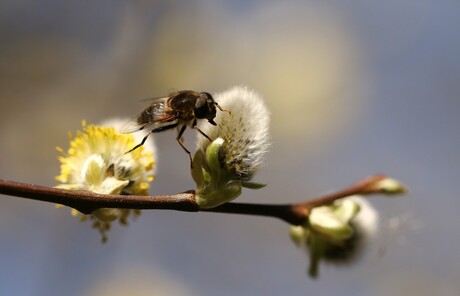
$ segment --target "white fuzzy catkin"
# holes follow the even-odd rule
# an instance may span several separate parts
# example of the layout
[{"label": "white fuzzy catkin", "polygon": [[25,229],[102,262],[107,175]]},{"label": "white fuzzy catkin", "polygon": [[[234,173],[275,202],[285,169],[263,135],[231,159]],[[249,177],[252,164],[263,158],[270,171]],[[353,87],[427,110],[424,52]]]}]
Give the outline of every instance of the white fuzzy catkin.
[{"label": "white fuzzy catkin", "polygon": [[353,219],[352,223],[358,227],[361,235],[364,239],[369,240],[373,239],[376,235],[378,231],[379,225],[379,214],[378,212],[367,199],[361,196],[357,195],[353,195],[346,198],[353,201],[358,203],[360,207],[360,210],[356,217]]},{"label": "white fuzzy catkin", "polygon": [[324,255],[324,258],[330,263],[338,265],[344,265],[353,262],[363,254],[366,246],[370,244],[377,234],[379,225],[379,215],[377,211],[366,198],[356,195],[346,197],[346,199],[358,203],[360,207],[359,213],[353,219],[351,222],[354,230],[354,236],[343,244],[335,245],[330,246],[330,247]]},{"label": "white fuzzy catkin", "polygon": [[[214,97],[218,104],[224,109],[229,110],[231,114],[217,110],[217,115],[215,119],[217,126],[214,126],[205,121],[199,124],[200,129],[213,140],[220,138],[224,139],[224,143],[221,151],[221,160],[225,168],[231,171],[237,176],[243,180],[249,180],[261,164],[269,146],[269,112],[261,96],[253,90],[243,86],[236,86],[226,91],[216,94]],[[207,138],[201,137],[199,144],[199,148],[205,151],[210,142]]]}]

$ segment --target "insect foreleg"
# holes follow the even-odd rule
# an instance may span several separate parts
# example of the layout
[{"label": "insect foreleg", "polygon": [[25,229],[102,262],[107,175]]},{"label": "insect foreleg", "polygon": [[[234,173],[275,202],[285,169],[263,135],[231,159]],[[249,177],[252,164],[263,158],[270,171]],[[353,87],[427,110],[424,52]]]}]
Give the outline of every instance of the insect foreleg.
[{"label": "insect foreleg", "polygon": [[180,129],[178,133],[178,135],[176,139],[177,141],[180,145],[186,152],[189,156],[191,167],[193,170],[193,164],[192,157],[190,152],[184,145],[181,140],[182,138],[182,136],[187,126],[185,125],[183,125]]},{"label": "insect foreleg", "polygon": [[207,138],[208,140],[212,142],[212,141],[209,136],[208,136],[202,131],[198,128],[197,124],[197,120],[195,119],[192,124],[192,128],[196,129],[199,133],[200,131],[200,134]]},{"label": "insect foreleg", "polygon": [[211,142],[212,142],[211,138],[208,136],[202,131],[197,127],[194,128],[199,132]]}]

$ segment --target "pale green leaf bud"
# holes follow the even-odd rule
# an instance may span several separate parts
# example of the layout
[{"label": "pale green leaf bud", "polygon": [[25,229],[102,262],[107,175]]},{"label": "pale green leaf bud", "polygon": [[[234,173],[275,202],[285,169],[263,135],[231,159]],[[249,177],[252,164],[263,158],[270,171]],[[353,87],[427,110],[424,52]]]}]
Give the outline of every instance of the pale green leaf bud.
[{"label": "pale green leaf bud", "polygon": [[392,196],[392,195],[396,195],[403,194],[407,192],[407,188],[397,180],[390,178],[385,178],[377,183],[376,185],[382,193]]},{"label": "pale green leaf bud", "polygon": [[[241,180],[240,180],[221,167],[219,152],[223,144],[223,140],[219,138],[215,140],[208,146],[204,157],[200,156],[198,151],[194,158],[194,172],[191,173],[196,175],[195,180],[198,186],[200,184],[195,195],[195,199],[200,208],[212,208],[232,200],[239,196],[241,194],[242,186]],[[195,169],[196,165],[200,165],[201,171],[201,175],[198,175],[199,169]]]},{"label": "pale green leaf bud", "polygon": [[320,262],[324,260],[331,263],[344,265],[351,263],[360,255],[364,245],[376,235],[378,224],[378,214],[366,199],[358,196],[349,196],[344,199],[337,201],[331,205],[318,207],[313,209],[309,217],[309,222],[304,225],[290,227],[290,237],[297,246],[305,248],[308,252],[310,259],[310,264],[308,272],[311,277],[315,277],[318,275]]},{"label": "pale green leaf bud", "polygon": [[291,226],[289,230],[289,234],[291,239],[298,247],[305,246],[306,240],[308,236],[308,230],[303,226],[297,225],[295,226]]},{"label": "pale green leaf bud", "polygon": [[317,207],[312,210],[309,219],[310,226],[313,230],[322,234],[332,240],[345,240],[352,236],[353,232],[353,228],[349,224],[350,220],[359,212],[359,206],[357,203],[350,200],[345,200],[339,204],[335,205]]}]

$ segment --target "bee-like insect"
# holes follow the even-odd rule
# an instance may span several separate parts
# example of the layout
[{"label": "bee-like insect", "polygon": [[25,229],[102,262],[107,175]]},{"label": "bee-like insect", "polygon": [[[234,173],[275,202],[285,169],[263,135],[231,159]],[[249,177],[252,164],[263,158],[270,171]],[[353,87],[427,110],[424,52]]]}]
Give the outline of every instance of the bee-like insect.
[{"label": "bee-like insect", "polygon": [[190,151],[186,148],[182,142],[182,136],[188,124],[195,129],[208,139],[211,140],[207,135],[198,128],[197,124],[197,120],[202,119],[207,119],[210,124],[217,125],[214,121],[216,114],[216,108],[222,111],[227,111],[230,115],[230,111],[222,109],[209,93],[205,92],[198,92],[187,90],[175,92],[166,97],[153,99],[151,103],[138,116],[134,128],[126,132],[135,132],[150,128],[150,132],[142,139],[142,141],[126,153],[132,152],[143,145],[151,133],[157,133],[178,127],[178,133],[176,139],[182,148],[186,151],[189,156],[192,165],[192,159]]}]

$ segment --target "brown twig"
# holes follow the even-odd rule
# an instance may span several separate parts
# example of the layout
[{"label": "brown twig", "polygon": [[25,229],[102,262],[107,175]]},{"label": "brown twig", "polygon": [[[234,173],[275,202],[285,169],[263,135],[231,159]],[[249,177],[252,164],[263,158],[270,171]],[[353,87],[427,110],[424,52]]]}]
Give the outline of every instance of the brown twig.
[{"label": "brown twig", "polygon": [[381,193],[380,188],[376,185],[386,177],[378,175],[364,179],[349,187],[337,192],[312,199],[304,202],[291,204],[263,204],[229,203],[210,209],[203,210],[199,208],[195,201],[195,191],[189,191],[171,195],[145,196],[123,195],[106,195],[94,193],[89,191],[69,190],[29,184],[0,179],[0,194],[3,194],[48,202],[65,205],[76,209],[85,214],[89,214],[95,210],[101,208],[157,209],[196,212],[201,211],[274,217],[293,225],[299,225],[305,223],[312,208],[319,206],[328,204],[334,201],[350,195],[360,194],[365,195],[377,193]]}]

